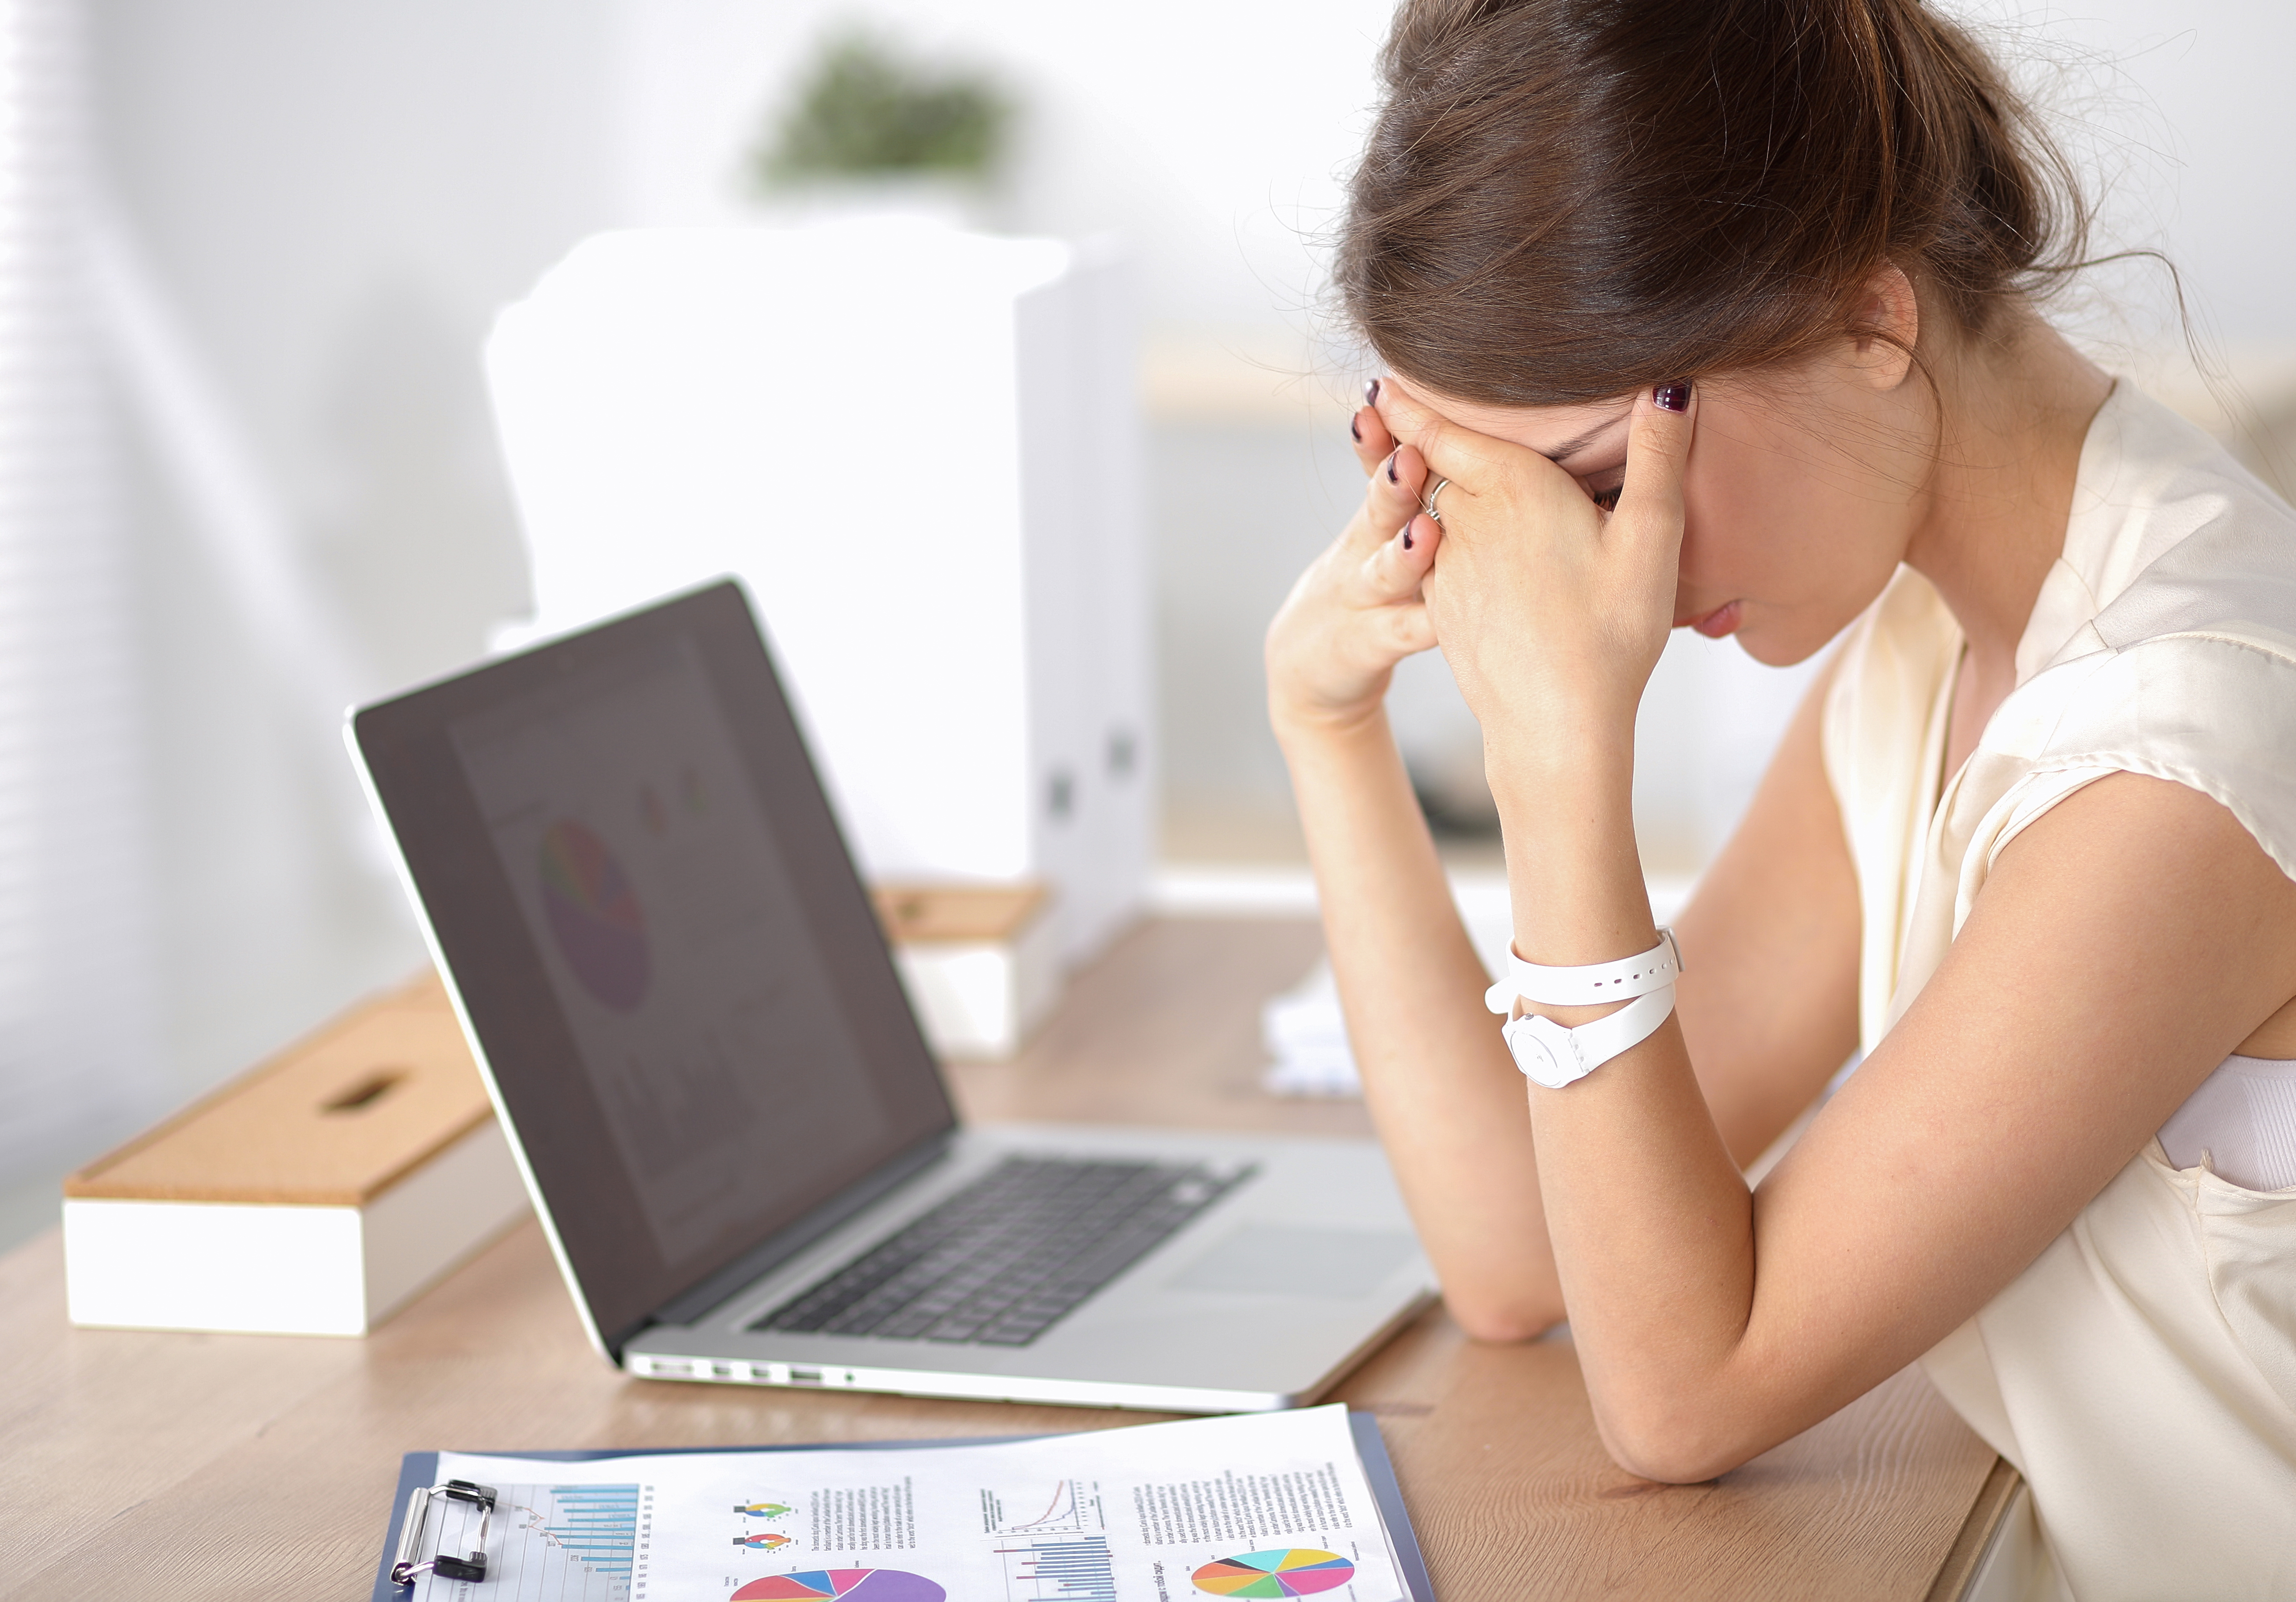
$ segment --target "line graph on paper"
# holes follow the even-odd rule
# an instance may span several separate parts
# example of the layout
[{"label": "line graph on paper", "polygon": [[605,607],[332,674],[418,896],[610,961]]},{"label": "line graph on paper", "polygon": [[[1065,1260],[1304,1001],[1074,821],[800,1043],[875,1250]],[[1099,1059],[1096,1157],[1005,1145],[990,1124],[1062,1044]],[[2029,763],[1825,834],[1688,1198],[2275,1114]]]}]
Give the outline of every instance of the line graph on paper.
[{"label": "line graph on paper", "polygon": [[1011,1535],[1076,1534],[1104,1528],[1096,1483],[1072,1478],[1061,1480],[1046,1490],[996,1499],[996,1527],[1000,1533]]}]

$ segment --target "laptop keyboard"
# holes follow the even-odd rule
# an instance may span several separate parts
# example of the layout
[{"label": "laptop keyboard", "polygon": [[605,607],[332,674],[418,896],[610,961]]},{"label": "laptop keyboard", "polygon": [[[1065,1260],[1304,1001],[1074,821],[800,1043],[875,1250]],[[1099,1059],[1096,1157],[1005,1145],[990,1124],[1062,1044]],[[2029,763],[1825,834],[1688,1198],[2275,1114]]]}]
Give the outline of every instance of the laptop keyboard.
[{"label": "laptop keyboard", "polygon": [[1134,1161],[1075,1161],[1014,1156],[748,1327],[752,1330],[864,1335],[1023,1347],[1257,1171]]}]

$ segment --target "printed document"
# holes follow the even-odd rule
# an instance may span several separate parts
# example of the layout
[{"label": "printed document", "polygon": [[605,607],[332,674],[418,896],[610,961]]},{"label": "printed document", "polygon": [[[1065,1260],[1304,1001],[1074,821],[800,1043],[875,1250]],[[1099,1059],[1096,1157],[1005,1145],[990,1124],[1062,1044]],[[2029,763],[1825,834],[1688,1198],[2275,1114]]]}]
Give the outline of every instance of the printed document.
[{"label": "printed document", "polygon": [[[1404,1602],[1402,1572],[1356,1450],[1344,1407],[1334,1405],[1291,1412],[1208,1418],[975,1446],[634,1454],[569,1462],[439,1452],[438,1475],[490,1485],[499,1497],[485,1540],[489,1571],[482,1582],[422,1577],[410,1595],[419,1602],[510,1602],[541,1598],[611,1602],[1203,1602],[1203,1598],[1325,1598],[1330,1602]],[[479,1509],[456,1501],[433,1516],[428,1549],[466,1550],[478,1533]]]}]

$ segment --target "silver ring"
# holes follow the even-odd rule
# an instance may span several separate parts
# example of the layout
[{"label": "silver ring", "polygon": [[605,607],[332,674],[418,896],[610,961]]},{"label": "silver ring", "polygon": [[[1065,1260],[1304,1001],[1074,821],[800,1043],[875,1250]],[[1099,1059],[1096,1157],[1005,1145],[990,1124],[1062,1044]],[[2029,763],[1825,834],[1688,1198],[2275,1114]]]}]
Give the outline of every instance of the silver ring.
[{"label": "silver ring", "polygon": [[1423,505],[1423,513],[1439,525],[1443,520],[1437,505],[1437,500],[1443,489],[1448,487],[1451,481],[1447,477],[1438,481],[1429,492]]}]

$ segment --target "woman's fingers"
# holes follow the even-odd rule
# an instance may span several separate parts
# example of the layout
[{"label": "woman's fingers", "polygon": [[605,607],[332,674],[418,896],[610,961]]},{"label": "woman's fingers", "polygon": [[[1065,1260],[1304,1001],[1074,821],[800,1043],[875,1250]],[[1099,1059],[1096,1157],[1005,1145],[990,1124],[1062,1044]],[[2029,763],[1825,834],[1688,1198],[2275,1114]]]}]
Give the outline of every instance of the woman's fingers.
[{"label": "woman's fingers", "polygon": [[1386,608],[1378,615],[1378,626],[1384,637],[1383,645],[1397,660],[1436,648],[1438,641],[1424,602],[1414,602]]},{"label": "woman's fingers", "polygon": [[[1665,643],[1676,587],[1683,518],[1682,480],[1694,423],[1690,384],[1670,383],[1595,412],[1603,429],[1628,428],[1628,456],[1620,501],[1606,518],[1578,481],[1538,448],[1480,433],[1424,406],[1402,385],[1389,382],[1374,407],[1398,445],[1374,472],[1370,494],[1344,553],[1357,562],[1341,584],[1351,607],[1394,613],[1424,604],[1429,612],[1409,625],[1439,624],[1442,647],[1485,729],[1522,719],[1526,729],[1572,697],[1603,717],[1634,706]],[[1427,489],[1440,484],[1442,522],[1423,513]],[[1404,626],[1380,616],[1382,629]],[[1553,447],[1567,458],[1578,447]]]},{"label": "woman's fingers", "polygon": [[1364,508],[1346,535],[1349,548],[1365,557],[1382,544],[1394,541],[1420,509],[1420,487],[1427,481],[1425,466],[1412,446],[1398,446],[1370,468]]},{"label": "woman's fingers", "polygon": [[1450,481],[1471,496],[1477,493],[1526,453],[1522,448],[1469,430],[1433,411],[1392,383],[1383,389],[1377,408],[1389,430],[1415,451],[1423,471]]},{"label": "woman's fingers", "polygon": [[1416,449],[1400,443],[1375,407],[1380,385],[1367,386],[1366,405],[1351,418],[1351,436],[1368,480],[1363,505],[1339,538],[1300,578],[1269,627],[1266,648],[1271,711],[1281,728],[1297,721],[1301,727],[1355,719],[1377,710],[1398,660],[1432,648],[1437,642],[1422,589],[1433,566],[1440,530],[1419,513],[1426,466]]},{"label": "woman's fingers", "polygon": [[1356,411],[1349,423],[1356,456],[1368,477],[1396,447],[1397,441],[1375,407],[1374,398],[1379,391],[1378,380],[1366,386],[1366,402]]},{"label": "woman's fingers", "polygon": [[1411,444],[1396,445],[1382,465],[1374,470],[1371,487],[1373,498],[1379,509],[1382,526],[1390,531],[1399,530],[1405,522],[1420,507],[1423,487],[1428,481],[1426,462],[1421,453]]},{"label": "woman's fingers", "polygon": [[1433,567],[1440,528],[1423,517],[1414,515],[1372,552],[1361,569],[1362,590],[1353,599],[1359,604],[1383,606],[1406,600],[1416,602],[1422,584]]},{"label": "woman's fingers", "polygon": [[1679,540],[1684,521],[1683,476],[1694,433],[1697,403],[1693,384],[1687,380],[1659,386],[1637,398],[1630,423],[1623,486],[1609,528],[1630,538],[1652,537],[1669,544]]}]

